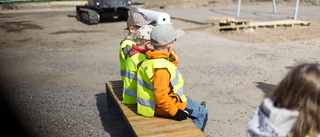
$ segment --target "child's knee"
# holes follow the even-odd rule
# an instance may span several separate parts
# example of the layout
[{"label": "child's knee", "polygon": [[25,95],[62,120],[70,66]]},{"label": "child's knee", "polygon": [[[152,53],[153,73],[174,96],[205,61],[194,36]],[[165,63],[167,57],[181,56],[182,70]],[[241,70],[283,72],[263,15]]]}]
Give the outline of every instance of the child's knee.
[{"label": "child's knee", "polygon": [[203,106],[200,105],[199,110],[200,114],[204,114],[203,115],[209,114],[208,113],[207,109]]}]

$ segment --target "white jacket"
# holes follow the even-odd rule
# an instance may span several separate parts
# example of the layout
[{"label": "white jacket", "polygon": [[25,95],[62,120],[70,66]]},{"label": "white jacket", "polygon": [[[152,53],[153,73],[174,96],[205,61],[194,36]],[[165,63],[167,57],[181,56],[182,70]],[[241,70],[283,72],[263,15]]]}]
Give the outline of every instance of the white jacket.
[{"label": "white jacket", "polygon": [[247,137],[283,137],[290,136],[291,134],[291,130],[293,125],[297,119],[299,113],[298,111],[294,111],[282,108],[278,108],[273,105],[275,100],[274,98],[266,98],[253,114],[252,118],[249,122],[247,126],[246,133],[247,131]]}]

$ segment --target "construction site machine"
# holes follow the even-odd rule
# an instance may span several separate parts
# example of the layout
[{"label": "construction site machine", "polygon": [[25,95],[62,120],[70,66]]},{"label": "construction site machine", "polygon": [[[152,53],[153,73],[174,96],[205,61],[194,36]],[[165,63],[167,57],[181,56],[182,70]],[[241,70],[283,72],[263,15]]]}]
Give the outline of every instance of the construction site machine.
[{"label": "construction site machine", "polygon": [[90,24],[95,24],[99,23],[102,19],[111,19],[126,20],[128,17],[130,13],[130,6],[132,5],[132,1],[130,0],[88,0],[88,4],[87,4],[83,6],[76,6],[77,18],[79,20],[85,23]]}]

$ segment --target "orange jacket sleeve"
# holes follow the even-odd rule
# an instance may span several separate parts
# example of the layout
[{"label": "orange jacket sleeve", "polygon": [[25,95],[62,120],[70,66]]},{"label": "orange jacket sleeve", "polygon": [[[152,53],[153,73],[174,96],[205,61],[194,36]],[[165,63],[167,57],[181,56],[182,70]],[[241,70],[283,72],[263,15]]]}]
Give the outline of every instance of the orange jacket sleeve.
[{"label": "orange jacket sleeve", "polygon": [[177,113],[178,109],[176,106],[174,101],[177,101],[168,95],[168,94],[172,88],[170,84],[170,74],[167,69],[156,69],[155,72],[154,77],[151,79],[154,81],[154,85],[155,103],[156,103],[158,108],[161,108],[172,116],[173,116]]}]

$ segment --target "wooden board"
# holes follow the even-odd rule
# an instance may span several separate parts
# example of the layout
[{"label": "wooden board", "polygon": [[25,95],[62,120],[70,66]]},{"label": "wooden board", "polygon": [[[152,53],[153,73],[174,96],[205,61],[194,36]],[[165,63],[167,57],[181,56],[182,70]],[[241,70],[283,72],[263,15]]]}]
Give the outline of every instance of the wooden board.
[{"label": "wooden board", "polygon": [[310,21],[292,20],[281,20],[277,21],[273,21],[255,22],[249,22],[249,21],[241,23],[237,23],[221,24],[215,24],[219,30],[228,29],[233,29],[238,30],[244,28],[252,28],[256,29],[260,27],[268,27],[275,28],[279,26],[281,26],[288,27],[286,26],[293,27],[298,25],[303,26],[311,26],[311,22]]},{"label": "wooden board", "polygon": [[281,20],[277,21],[273,21],[257,22],[249,22],[249,24],[247,25],[254,26],[265,26],[280,25],[289,25],[293,24],[298,25],[304,25],[308,26],[311,25],[311,22],[307,21],[295,20]]},{"label": "wooden board", "polygon": [[178,121],[173,119],[156,116],[151,118],[142,116],[137,114],[137,109],[136,105],[127,105],[122,103],[122,89],[123,85],[122,81],[107,81],[106,84],[107,92],[109,92],[124,116],[131,127],[135,136],[141,137],[148,136],[157,137],[161,137],[166,136],[164,137],[173,136],[188,136],[192,137],[197,136],[206,136],[192,121],[191,119],[184,120],[182,121]]}]

